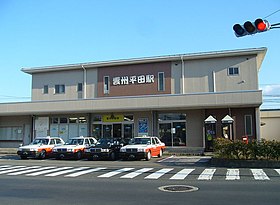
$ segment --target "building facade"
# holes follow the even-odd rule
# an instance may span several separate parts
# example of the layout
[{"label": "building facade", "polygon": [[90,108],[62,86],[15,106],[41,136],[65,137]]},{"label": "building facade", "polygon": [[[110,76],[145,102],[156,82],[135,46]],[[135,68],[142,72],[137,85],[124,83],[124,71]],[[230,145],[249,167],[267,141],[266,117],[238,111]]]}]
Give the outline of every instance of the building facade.
[{"label": "building facade", "polygon": [[232,139],[241,139],[245,135],[251,138],[260,138],[260,123],[259,108],[262,103],[262,94],[258,86],[258,73],[267,50],[266,48],[249,49],[165,56],[101,62],[30,68],[23,68],[22,71],[32,76],[32,102],[10,103],[0,103],[0,147],[16,146],[20,143],[28,143],[37,136],[59,136],[66,140],[72,137],[79,136],[110,137],[121,138],[126,141],[136,136],[143,135],[153,135],[157,136],[170,147],[198,147],[211,150],[214,137],[224,137]]},{"label": "building facade", "polygon": [[272,110],[266,109],[268,110],[261,110],[261,138],[268,140],[273,140],[280,141],[280,110],[278,109],[270,109]]}]

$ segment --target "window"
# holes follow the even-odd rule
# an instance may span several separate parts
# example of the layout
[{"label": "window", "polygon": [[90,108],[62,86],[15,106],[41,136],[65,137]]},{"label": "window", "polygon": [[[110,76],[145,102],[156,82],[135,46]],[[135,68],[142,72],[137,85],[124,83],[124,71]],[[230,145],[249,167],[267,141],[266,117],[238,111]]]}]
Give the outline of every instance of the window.
[{"label": "window", "polygon": [[230,76],[235,75],[239,75],[239,67],[229,67],[228,70],[228,75]]},{"label": "window", "polygon": [[60,119],[56,117],[52,117],[54,118],[51,118],[51,123],[54,124],[58,124],[59,120]]},{"label": "window", "polygon": [[164,91],[165,89],[165,79],[164,72],[159,72],[158,75],[158,91]]},{"label": "window", "polygon": [[89,145],[90,144],[88,139],[85,139],[85,145]]},{"label": "window", "polygon": [[62,144],[62,141],[60,139],[56,139],[56,144],[59,145],[57,144]]},{"label": "window", "polygon": [[60,84],[62,85],[55,85],[55,94],[60,94],[65,93],[65,85]]},{"label": "window", "polygon": [[77,87],[77,91],[80,92],[83,90],[83,83],[78,83]]},{"label": "window", "polygon": [[48,94],[48,85],[44,85],[43,90],[43,94]]},{"label": "window", "polygon": [[109,84],[110,80],[109,82],[109,76],[104,76],[104,94],[109,94]]},{"label": "window", "polygon": [[55,145],[55,141],[56,140],[52,139],[51,138],[50,145]]},{"label": "window", "polygon": [[245,135],[250,136],[252,136],[253,135],[252,130],[252,115],[245,115]]},{"label": "window", "polygon": [[69,119],[69,123],[77,123],[78,118],[76,117],[70,117]]},{"label": "window", "polygon": [[60,118],[60,123],[68,123],[68,119],[63,117]]}]

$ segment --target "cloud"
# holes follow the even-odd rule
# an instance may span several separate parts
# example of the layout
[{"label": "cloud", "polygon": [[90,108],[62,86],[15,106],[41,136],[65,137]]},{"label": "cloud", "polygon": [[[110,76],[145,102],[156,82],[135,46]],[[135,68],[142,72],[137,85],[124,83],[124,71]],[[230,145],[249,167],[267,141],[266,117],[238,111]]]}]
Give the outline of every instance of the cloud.
[{"label": "cloud", "polygon": [[272,85],[269,85],[261,86],[261,90],[263,91],[263,95],[265,96],[270,95],[278,95],[279,97],[280,93],[280,84],[276,84]]}]

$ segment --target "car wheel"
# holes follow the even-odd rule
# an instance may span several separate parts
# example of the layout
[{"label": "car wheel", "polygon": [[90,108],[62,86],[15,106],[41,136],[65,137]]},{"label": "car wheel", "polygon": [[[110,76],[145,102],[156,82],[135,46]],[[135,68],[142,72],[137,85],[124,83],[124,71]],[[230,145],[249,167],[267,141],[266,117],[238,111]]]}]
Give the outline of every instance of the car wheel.
[{"label": "car wheel", "polygon": [[80,151],[79,150],[76,154],[76,159],[79,160],[82,158],[82,152]]},{"label": "car wheel", "polygon": [[21,156],[19,157],[23,160],[27,159],[27,157],[25,156]]},{"label": "car wheel", "polygon": [[115,159],[116,161],[116,153],[114,152],[113,151],[110,155],[110,159],[114,161]]},{"label": "car wheel", "polygon": [[40,154],[40,159],[45,159],[46,157],[46,150],[42,150]]},{"label": "car wheel", "polygon": [[160,153],[158,155],[159,158],[162,157],[163,153],[162,149],[160,149]]},{"label": "car wheel", "polygon": [[150,150],[147,154],[146,159],[148,162],[151,158],[151,154]]}]

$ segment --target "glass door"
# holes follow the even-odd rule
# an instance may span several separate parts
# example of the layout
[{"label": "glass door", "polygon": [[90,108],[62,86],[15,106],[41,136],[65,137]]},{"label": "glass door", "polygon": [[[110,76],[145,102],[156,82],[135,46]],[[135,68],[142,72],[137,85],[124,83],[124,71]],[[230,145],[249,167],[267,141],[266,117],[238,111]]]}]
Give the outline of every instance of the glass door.
[{"label": "glass door", "polygon": [[174,122],[172,123],[173,125],[173,133],[172,131],[173,139],[173,146],[186,146],[186,123],[184,122]]},{"label": "glass door", "polygon": [[171,146],[173,145],[172,134],[171,130],[172,126],[171,127],[172,123],[160,123],[159,126],[159,137],[162,142],[164,142],[166,146]]},{"label": "glass door", "polygon": [[131,138],[133,138],[134,129],[132,128],[134,128],[133,124],[123,124],[124,133],[123,138],[124,136],[124,142],[127,143],[128,143]]},{"label": "glass door", "polygon": [[118,138],[119,140],[122,136],[122,124],[113,124],[113,138]]},{"label": "glass door", "polygon": [[103,124],[103,136],[101,137],[106,138],[112,138],[112,124]]}]

